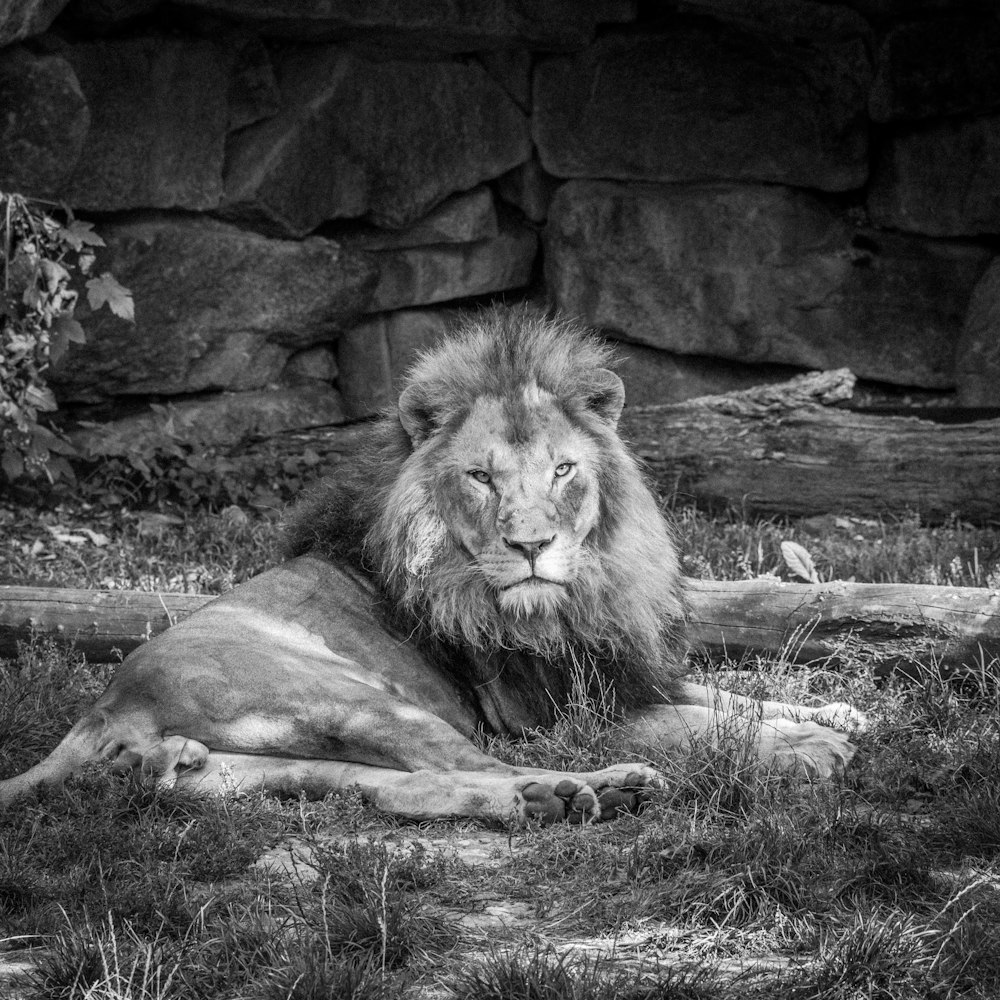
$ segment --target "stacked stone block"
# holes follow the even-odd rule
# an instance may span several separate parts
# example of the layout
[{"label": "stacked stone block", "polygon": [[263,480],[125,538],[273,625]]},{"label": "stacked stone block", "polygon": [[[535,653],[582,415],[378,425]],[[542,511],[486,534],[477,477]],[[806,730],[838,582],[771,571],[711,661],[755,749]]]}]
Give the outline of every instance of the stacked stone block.
[{"label": "stacked stone block", "polygon": [[419,0],[412,2],[189,0],[179,4],[109,0],[18,0],[0,18],[0,188],[63,201],[97,224],[108,245],[97,262],[135,293],[136,324],[81,309],[88,342],[74,347],[51,377],[63,407],[98,405],[107,417],[148,398],[212,421],[232,437],[365,418],[392,402],[394,383],[417,351],[443,334],[458,311],[497,297],[543,301],[619,340],[631,400],[659,403],[753,384],[806,368],[848,367],[867,380],[950,394],[969,406],[1000,406],[1000,287],[992,261],[1000,226],[1000,16],[989,4],[933,1],[693,0],[663,6],[619,0]]}]

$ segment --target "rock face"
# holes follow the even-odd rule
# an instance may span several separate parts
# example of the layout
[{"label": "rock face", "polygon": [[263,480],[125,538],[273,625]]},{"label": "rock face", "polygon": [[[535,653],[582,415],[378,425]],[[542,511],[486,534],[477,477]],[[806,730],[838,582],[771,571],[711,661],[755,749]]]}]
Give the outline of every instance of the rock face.
[{"label": "rock face", "polygon": [[948,18],[920,19],[892,27],[882,40],[878,55],[878,68],[868,103],[873,121],[911,120],[937,116],[979,112],[1000,106],[1000,62],[995,58],[1000,41],[1000,19],[985,10],[980,13],[959,14]]},{"label": "rock face", "polygon": [[467,244],[443,244],[385,252],[375,255],[379,269],[379,278],[372,299],[372,312],[447,301],[527,286],[532,273],[539,240],[532,229],[511,222],[503,225],[495,238]]},{"label": "rock face", "polygon": [[507,49],[517,44],[542,48],[575,47],[589,42],[598,23],[605,21],[629,21],[634,15],[633,0],[548,0],[544,4],[524,3],[517,0],[408,0],[404,5],[395,0],[364,0],[342,3],[321,3],[305,0],[181,0],[186,4],[241,19],[250,19],[264,34],[308,40],[374,35],[381,41],[424,46],[435,50],[466,52],[477,49]]},{"label": "rock face", "polygon": [[440,244],[466,243],[495,238],[499,233],[497,215],[491,190],[484,185],[449,198],[413,225],[401,230],[388,230],[365,224],[345,223],[330,228],[330,233],[342,244],[349,247],[375,251],[403,249]]},{"label": "rock face", "polygon": [[963,330],[956,347],[955,362],[959,404],[970,407],[1000,407],[1000,261],[994,261],[980,280],[972,294]]},{"label": "rock face", "polygon": [[103,311],[82,317],[89,341],[66,355],[67,363],[53,374],[63,400],[96,400],[109,395],[148,393],[165,394],[213,389],[245,390],[263,387],[278,378],[293,351],[333,338],[360,318],[367,307],[378,274],[367,256],[346,251],[331,241],[315,238],[299,242],[271,240],[218,222],[164,219],[104,227],[108,250],[97,266],[100,270],[108,260],[115,277],[132,290],[136,304],[135,327]]},{"label": "rock face", "polygon": [[821,368],[849,366],[858,375],[890,382],[939,388],[954,386],[952,351],[968,297],[988,258],[986,251],[957,245],[928,245],[887,234],[855,233],[842,218],[813,196],[779,187],[720,186],[684,187],[623,185],[610,182],[578,181],[563,186],[552,205],[546,235],[546,277],[559,308],[633,341],[680,353]]},{"label": "rock face", "polygon": [[60,194],[68,203],[80,209],[111,210],[147,207],[160,208],[209,209],[218,205],[222,194],[222,170],[229,111],[227,93],[235,53],[209,42],[147,37],[120,41],[99,42],[71,47],[67,52],[91,109],[91,125],[75,170]]},{"label": "rock face", "polygon": [[984,405],[997,402],[996,277],[990,269],[1000,232],[1000,10],[987,0],[690,0],[663,4],[622,0],[94,0],[11,0],[0,13],[0,189],[64,201],[108,241],[90,273],[111,272],[135,294],[135,327],[79,302],[87,343],[73,344],[52,375],[60,407],[127,399],[130,412],[149,395],[238,435],[251,432],[256,405],[281,427],[308,418],[304,407],[285,406],[299,388],[329,420],[365,418],[392,400],[395,380],[416,349],[441,335],[457,311],[502,297],[551,303],[620,342],[629,402],[670,402],[786,377],[792,369],[849,366],[857,376]]},{"label": "rock face", "polygon": [[457,319],[457,311],[439,310],[404,309],[374,316],[354,328],[339,340],[337,359],[345,408],[349,419],[361,419],[372,416],[395,402],[400,377],[415,359],[418,352],[430,347],[441,339]]},{"label": "rock face", "polygon": [[867,177],[867,132],[864,114],[870,70],[864,44],[857,39],[821,46],[804,46],[698,21],[680,21],[659,33],[611,34],[578,54],[543,59],[535,73],[533,131],[544,168],[555,176],[670,181],[701,181],[714,178],[785,183],[836,191],[860,187]]},{"label": "rock face", "polygon": [[398,229],[414,222],[454,192],[467,190],[528,160],[530,151],[527,116],[481,66],[476,63],[366,59],[341,46],[299,47],[287,49],[276,58],[275,68],[284,103],[276,117],[240,132],[231,139],[225,185],[225,210],[230,216],[287,236],[302,236],[328,220],[366,216],[379,225]]},{"label": "rock face", "polygon": [[970,119],[951,119],[930,125],[900,130],[887,140],[877,166],[867,204],[873,221],[880,225],[936,236],[970,236],[1000,232],[1000,115],[994,114]]},{"label": "rock face", "polygon": [[624,382],[626,393],[626,406],[637,406],[675,403],[696,397],[746,389],[756,385],[780,383],[799,373],[798,369],[777,365],[749,365],[712,358],[682,355],[619,341],[615,346],[620,362],[618,370]]},{"label": "rock face", "polygon": [[46,31],[56,16],[65,5],[68,0],[7,0],[0,8],[0,47],[7,46],[15,42]]},{"label": "rock face", "polygon": [[72,66],[59,55],[35,56],[25,48],[15,47],[0,53],[0,155],[0,189],[49,198],[58,191],[78,160],[90,123],[90,113]]}]

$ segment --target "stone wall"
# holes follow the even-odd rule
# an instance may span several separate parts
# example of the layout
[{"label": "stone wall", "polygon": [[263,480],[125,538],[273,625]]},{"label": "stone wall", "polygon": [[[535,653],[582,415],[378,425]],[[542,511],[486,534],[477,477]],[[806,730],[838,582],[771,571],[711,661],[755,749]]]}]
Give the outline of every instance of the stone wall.
[{"label": "stone wall", "polygon": [[52,379],[64,409],[141,422],[146,402],[172,403],[178,427],[209,423],[221,439],[363,418],[391,401],[394,381],[420,347],[441,336],[459,309],[496,297],[543,300],[620,340],[631,401],[669,402],[784,376],[797,369],[844,367],[873,382],[949,394],[967,406],[1000,405],[1000,163],[1000,15],[987,0],[697,0],[663,3],[622,0],[196,0],[14,0],[0,14],[0,188],[64,201],[97,224],[108,245],[97,262],[135,293],[135,327],[104,312],[81,316],[89,341],[70,350]]}]

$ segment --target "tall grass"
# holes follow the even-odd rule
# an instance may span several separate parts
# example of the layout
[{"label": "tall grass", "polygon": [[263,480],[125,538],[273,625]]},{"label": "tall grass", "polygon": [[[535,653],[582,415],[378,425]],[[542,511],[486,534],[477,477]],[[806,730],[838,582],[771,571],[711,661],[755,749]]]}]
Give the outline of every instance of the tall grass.
[{"label": "tall grass", "polygon": [[[654,757],[664,780],[638,814],[602,826],[493,831],[442,823],[418,828],[380,817],[349,793],[321,803],[280,803],[259,797],[205,800],[148,791],[96,771],[0,817],[0,949],[36,944],[36,969],[18,995],[39,998],[378,999],[389,996],[545,1000],[685,1000],[788,997],[797,1000],[989,999],[1000,995],[1000,689],[998,664],[986,662],[957,679],[930,663],[909,680],[881,679],[862,661],[837,669],[780,655],[706,667],[706,681],[750,696],[815,704],[844,699],[868,712],[872,725],[856,737],[859,752],[843,780],[818,784],[798,781],[761,765],[741,728]],[[274,521],[268,517],[177,512],[178,521],[144,521],[139,513],[92,522],[83,510],[20,513],[1,507],[0,577],[70,585],[222,590],[267,562]],[[687,573],[718,578],[786,574],[779,544],[791,538],[808,548],[823,578],[994,586],[1000,547],[997,531],[965,525],[835,518],[788,522],[677,511]],[[48,751],[107,676],[51,643],[35,642],[0,667],[0,776],[20,770]],[[554,726],[522,740],[483,739],[487,751],[514,764],[580,771],[649,756],[618,726],[616,699],[581,670]],[[418,845],[429,835],[455,843],[494,834],[500,847],[489,864],[465,864],[449,852]],[[295,875],[254,864],[266,847],[291,844]],[[522,914],[483,933],[463,920],[491,907]],[[46,526],[71,534],[88,525],[108,536],[107,544],[60,541]]]}]

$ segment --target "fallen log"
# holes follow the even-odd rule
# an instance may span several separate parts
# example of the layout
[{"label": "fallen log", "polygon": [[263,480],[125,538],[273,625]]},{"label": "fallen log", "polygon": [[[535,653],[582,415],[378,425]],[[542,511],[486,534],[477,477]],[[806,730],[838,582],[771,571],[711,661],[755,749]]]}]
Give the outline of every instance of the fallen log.
[{"label": "fallen log", "polygon": [[919,585],[834,582],[820,584],[788,583],[769,578],[744,581],[689,581],[690,641],[715,660],[755,653],[784,655],[797,662],[829,660],[834,666],[851,660],[877,663],[880,675],[936,663],[946,670],[976,669],[985,664],[1000,674],[1000,592],[987,589]]},{"label": "fallen log", "polygon": [[38,587],[0,586],[0,656],[9,657],[16,655],[17,644],[37,637],[54,639],[71,644],[92,662],[115,662],[138,646],[212,600],[212,596],[120,590],[98,590]]},{"label": "fallen log", "polygon": [[[948,670],[973,667],[1000,659],[1000,592],[984,589],[892,584],[829,583],[814,585],[762,579],[736,582],[689,581],[691,641],[715,660],[755,653],[786,656],[799,662],[828,660],[833,664],[861,658],[878,664],[881,673],[933,662]],[[93,662],[112,662],[213,599],[209,596],[123,591],[104,591],[0,586],[0,656],[14,656],[17,644],[37,635],[71,642]]]},{"label": "fallen log", "polygon": [[801,376],[783,384],[691,400],[677,404],[627,410],[622,422],[624,434],[648,468],[662,493],[693,500],[700,506],[717,507],[736,502],[757,513],[799,516],[829,512],[862,514],[867,517],[916,511],[929,520],[941,520],[953,514],[978,522],[1000,519],[1000,419],[963,423],[938,423],[925,419],[868,414],[839,407],[853,392],[854,378],[847,369]]},{"label": "fallen log", "polygon": [[[659,493],[713,509],[737,503],[745,509],[767,515],[805,516],[831,512],[873,516],[917,511],[927,520],[940,521],[954,514],[977,523],[1000,519],[1000,418],[950,424],[912,417],[878,415],[845,409],[856,379],[847,369],[803,375],[788,382],[666,405],[625,408],[620,429],[644,463]],[[368,433],[367,424],[289,432],[237,449],[230,457],[251,475],[268,463],[312,453],[317,456],[316,475],[333,473],[363,445]]]}]

